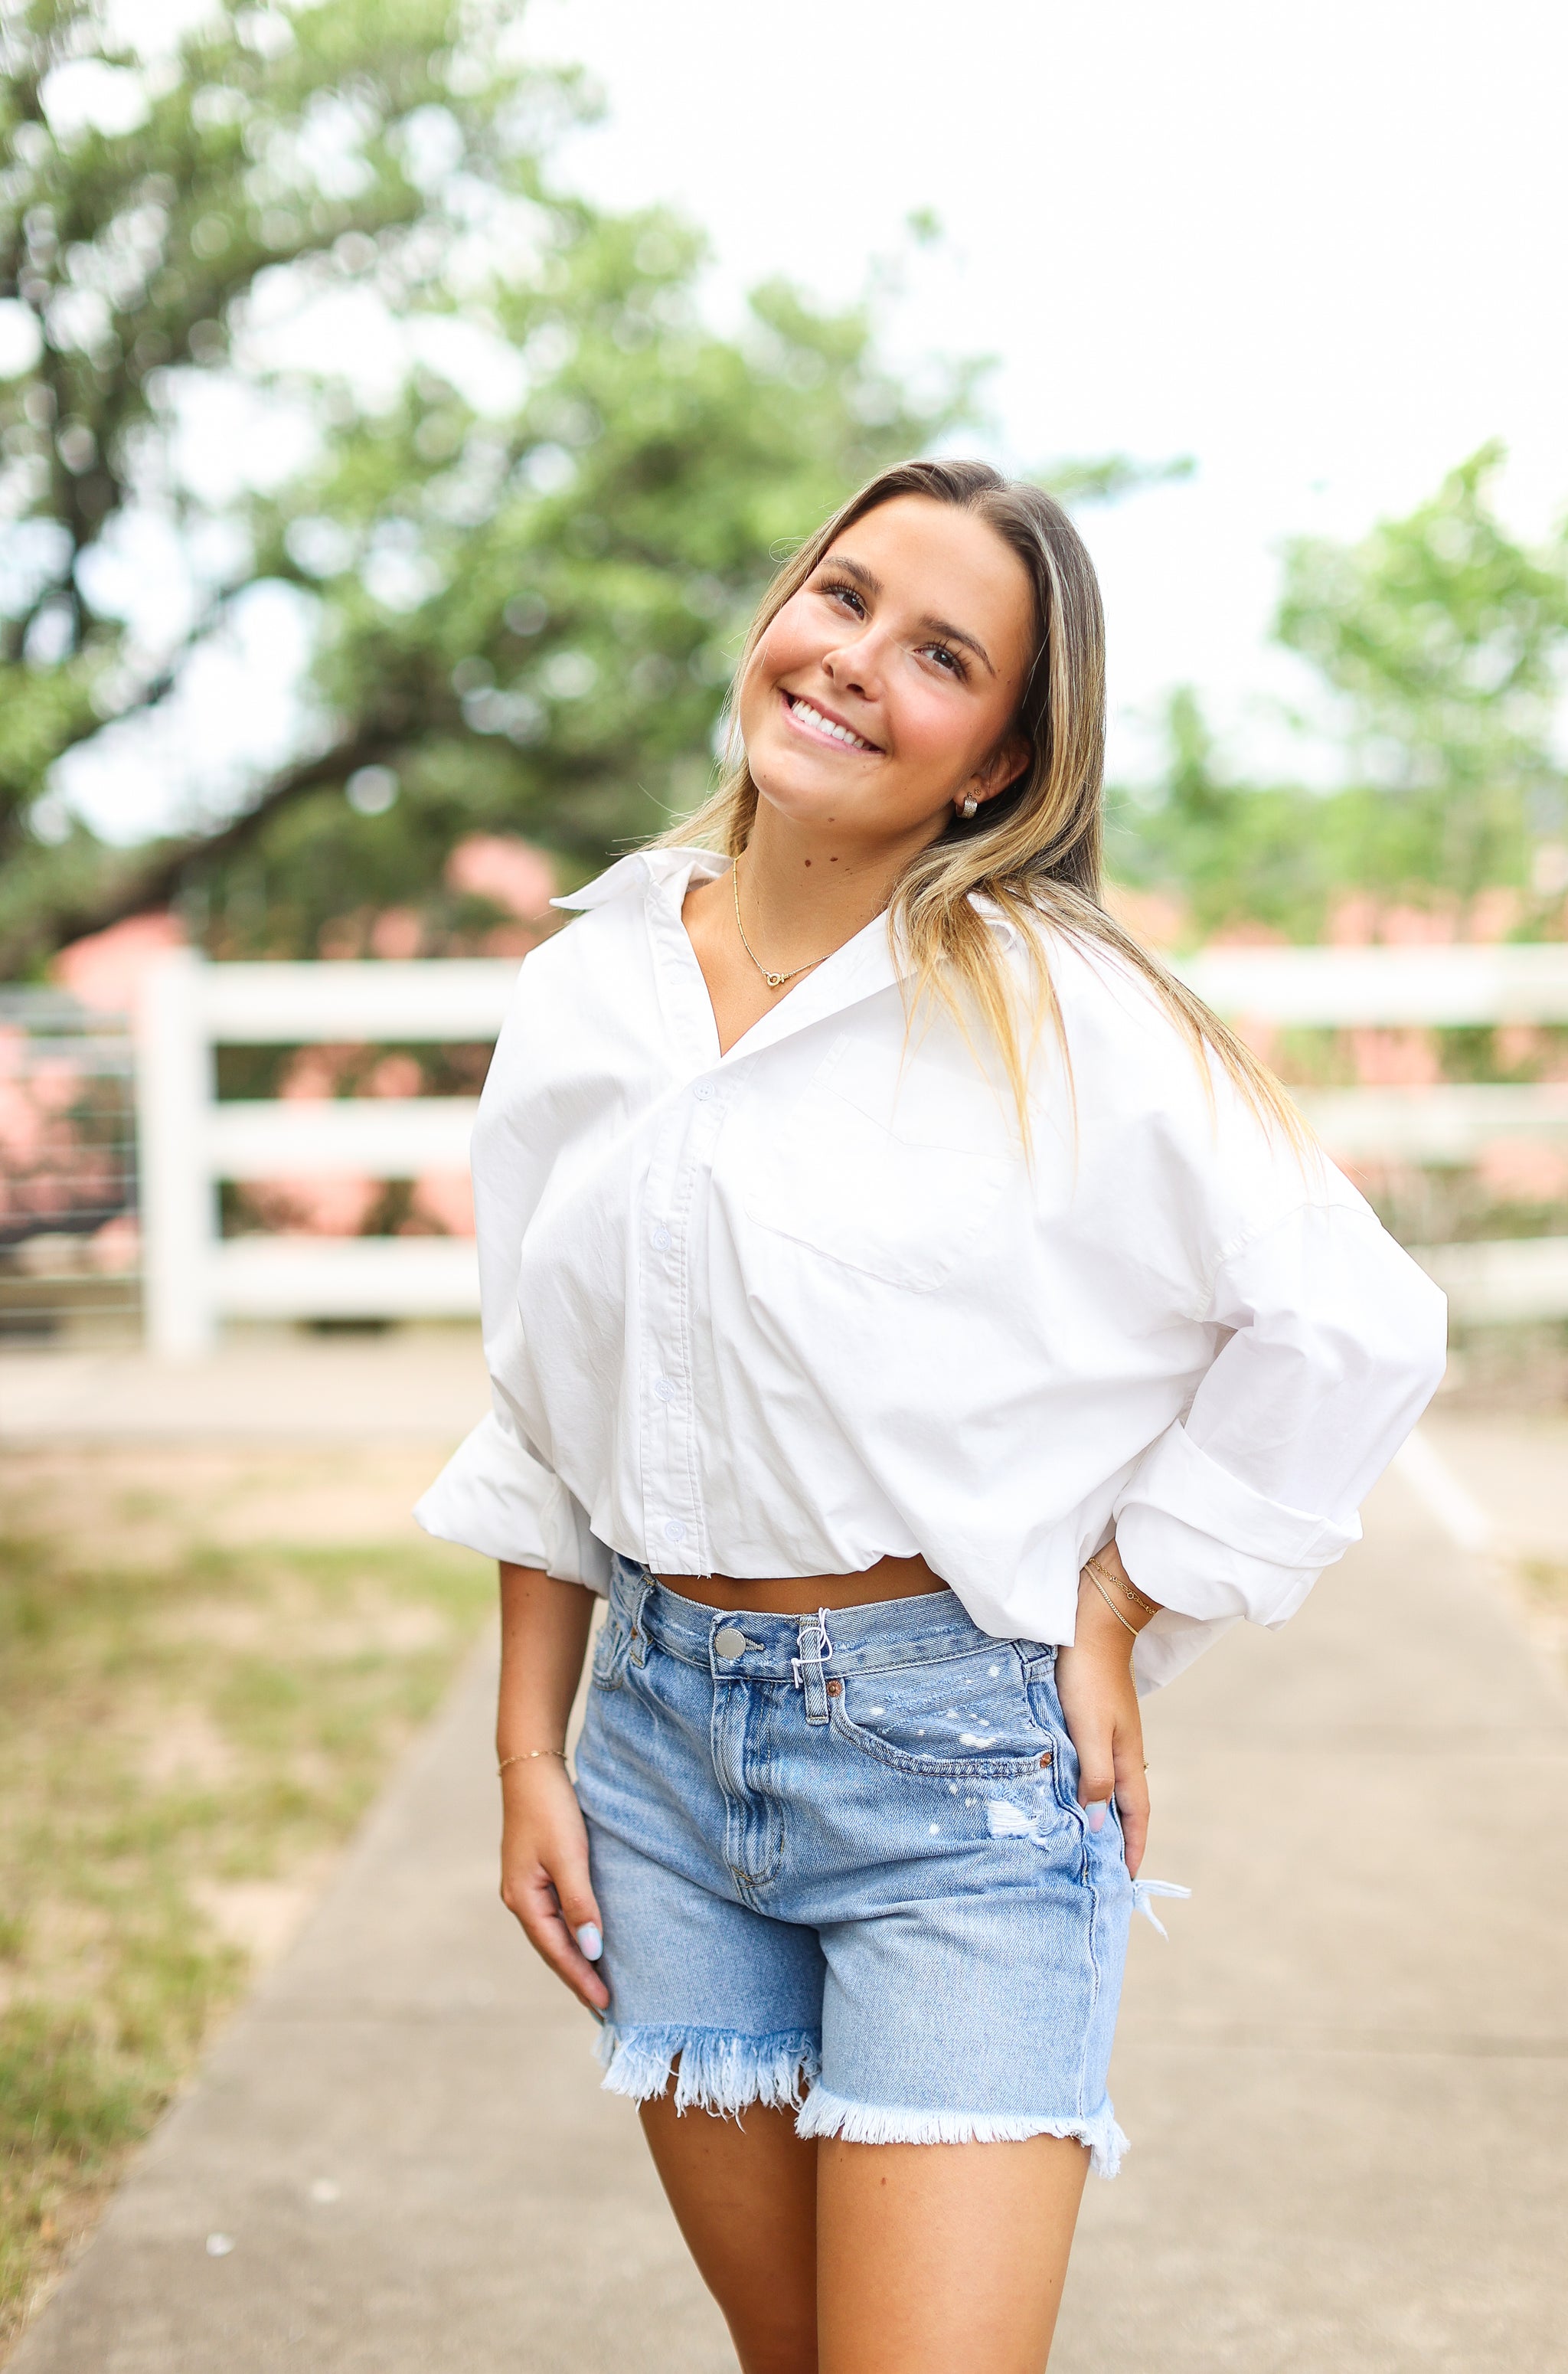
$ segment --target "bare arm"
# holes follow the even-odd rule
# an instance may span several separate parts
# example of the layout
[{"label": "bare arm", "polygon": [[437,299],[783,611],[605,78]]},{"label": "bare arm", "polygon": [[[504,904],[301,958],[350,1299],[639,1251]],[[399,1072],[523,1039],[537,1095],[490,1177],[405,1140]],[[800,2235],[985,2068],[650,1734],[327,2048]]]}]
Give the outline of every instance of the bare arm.
[{"label": "bare arm", "polygon": [[1081,1577],[1074,1643],[1059,1652],[1057,1686],[1080,1767],[1080,1802],[1085,1805],[1092,1829],[1100,1829],[1113,1794],[1123,1828],[1128,1871],[1135,1878],[1142,1862],[1149,1819],[1149,1792],[1144,1765],[1141,1714],[1130,1668],[1134,1637],[1158,1610],[1139,1586],[1140,1605],[1120,1585],[1130,1581],[1114,1543],[1095,1556],[1104,1594],[1086,1568]]},{"label": "bare arm", "polygon": [[533,1754],[535,1750],[561,1750],[585,1652],[593,1608],[593,1594],[575,1583],[560,1582],[540,1571],[502,1562],[500,1569],[502,1654],[497,1735],[497,1761],[514,1758],[500,1776],[504,1808],[500,1895],[539,1955],[585,2004],[601,2013],[609,2004],[608,1990],[592,1967],[601,1950],[601,1919],[590,1881],[587,1833],[565,1762],[557,1753]]}]

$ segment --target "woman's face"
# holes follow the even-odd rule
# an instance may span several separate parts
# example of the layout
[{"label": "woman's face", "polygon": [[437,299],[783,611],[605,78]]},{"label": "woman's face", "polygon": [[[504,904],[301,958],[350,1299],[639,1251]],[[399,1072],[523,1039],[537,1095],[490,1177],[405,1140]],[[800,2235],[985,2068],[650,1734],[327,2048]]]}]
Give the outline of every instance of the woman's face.
[{"label": "woman's face", "polygon": [[848,528],[766,630],[742,681],[738,712],[752,777],[762,798],[796,824],[835,826],[837,834],[869,843],[925,845],[946,827],[955,800],[993,797],[1028,763],[1028,744],[1012,727],[1033,652],[1033,591],[1023,563],[992,527],[977,516],[920,495],[892,499]]}]

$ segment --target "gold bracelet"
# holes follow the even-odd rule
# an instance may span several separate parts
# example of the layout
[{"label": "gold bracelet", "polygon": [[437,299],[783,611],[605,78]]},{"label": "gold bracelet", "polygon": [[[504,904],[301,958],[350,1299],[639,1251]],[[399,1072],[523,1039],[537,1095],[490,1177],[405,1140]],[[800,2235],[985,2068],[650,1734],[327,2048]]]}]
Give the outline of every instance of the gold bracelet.
[{"label": "gold bracelet", "polygon": [[534,1760],[541,1757],[558,1757],[564,1763],[567,1759],[566,1750],[550,1747],[520,1752],[504,1758],[497,1764],[497,1772],[499,1778],[510,1765],[522,1760]]},{"label": "gold bracelet", "polygon": [[1098,1567],[1097,1560],[1104,1554],[1097,1551],[1087,1564],[1090,1570],[1097,1573],[1106,1572],[1108,1579],[1134,1604],[1151,1617],[1161,1612],[1159,1605],[1145,1597],[1128,1579],[1113,1574]]},{"label": "gold bracelet", "polygon": [[1099,1580],[1098,1574],[1092,1565],[1086,1565],[1082,1570],[1105,1603],[1112,1616],[1135,1639],[1138,1636],[1139,1628],[1132,1626],[1111,1599]]}]

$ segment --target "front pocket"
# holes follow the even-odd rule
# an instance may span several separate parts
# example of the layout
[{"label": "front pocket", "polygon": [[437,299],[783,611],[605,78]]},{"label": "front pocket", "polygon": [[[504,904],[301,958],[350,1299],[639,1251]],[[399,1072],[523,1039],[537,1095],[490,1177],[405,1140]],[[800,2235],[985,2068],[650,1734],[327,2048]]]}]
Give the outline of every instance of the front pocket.
[{"label": "front pocket", "polygon": [[995,1649],[928,1664],[883,1670],[827,1683],[832,1726],[843,1740],[893,1771],[945,1782],[1036,1780],[1055,1763],[1055,1744],[1036,1721],[1012,1645],[997,1642]]},{"label": "front pocket", "polygon": [[1048,1748],[1028,1757],[996,1757],[978,1754],[952,1758],[919,1754],[895,1747],[874,1733],[860,1728],[843,1710],[842,1698],[831,1702],[832,1727],[845,1740],[887,1768],[917,1779],[939,1780],[1012,1780],[1038,1774],[1052,1764],[1052,1751]]},{"label": "front pocket", "polygon": [[918,1056],[901,1078],[895,1064],[843,1040],[830,1052],[767,1148],[746,1194],[746,1214],[757,1225],[892,1285],[920,1292],[940,1285],[985,1228],[1016,1164],[1006,1146],[996,1096],[971,1059],[967,1074],[949,1064],[924,1070]]}]

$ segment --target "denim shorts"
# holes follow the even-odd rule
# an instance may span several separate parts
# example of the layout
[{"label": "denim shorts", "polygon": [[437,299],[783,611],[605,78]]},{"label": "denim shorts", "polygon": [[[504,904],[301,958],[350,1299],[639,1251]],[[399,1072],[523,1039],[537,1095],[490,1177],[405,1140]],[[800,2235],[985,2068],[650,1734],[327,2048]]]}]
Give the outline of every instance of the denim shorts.
[{"label": "denim shorts", "polygon": [[1124,2144],[1106,2088],[1133,1903],[1164,1888],[1129,1883],[1115,1810],[1094,1836],[1076,1801],[1077,1763],[1055,1686],[1055,1649],[981,1633],[949,1591],[800,1617],[718,1610],[680,1597],[618,1556],[576,1767],[604,1936],[601,1972],[612,1993],[600,2043],[607,2088],[639,2100],[663,2094],[678,2058],[675,2105],[733,2113],[755,2102],[795,2109],[800,2133],[864,2142],[971,2142],[1059,2134],[1084,2142],[1099,2172],[1113,2175]]}]

